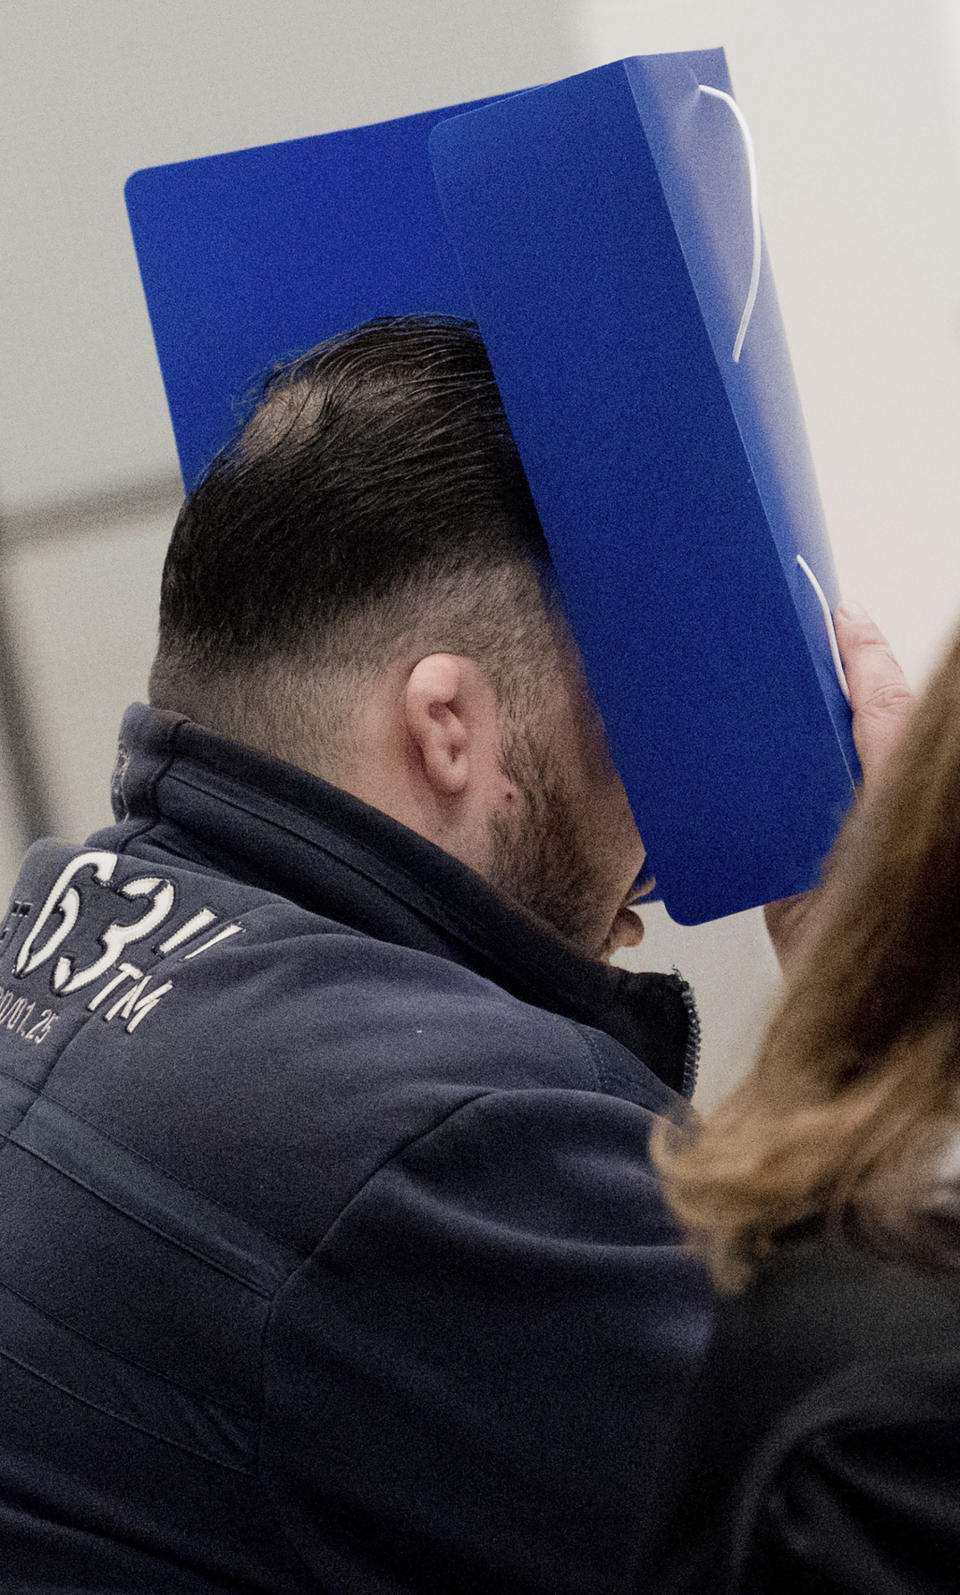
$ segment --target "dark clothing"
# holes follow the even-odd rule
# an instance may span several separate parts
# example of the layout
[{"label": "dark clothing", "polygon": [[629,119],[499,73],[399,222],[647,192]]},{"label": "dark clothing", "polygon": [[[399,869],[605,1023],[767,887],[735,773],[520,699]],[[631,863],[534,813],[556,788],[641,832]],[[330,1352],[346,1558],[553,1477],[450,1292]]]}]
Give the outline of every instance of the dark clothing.
[{"label": "dark clothing", "polygon": [[119,822],[78,849],[47,842],[30,850],[0,942],[0,1578],[4,1592],[198,1591],[595,1593],[629,1589],[631,1546],[648,1531],[649,1463],[708,1335],[709,1293],[663,1210],[645,1151],[650,1123],[692,1079],[697,1032],[689,992],[677,976],[631,976],[579,958],[507,905],[470,870],[378,812],[303,773],[211,736],[181,719],[136,708],[126,718],[114,794]]},{"label": "dark clothing", "polygon": [[[668,1595],[955,1595],[960,1589],[960,1271],[938,1271],[879,1255],[864,1243],[800,1233],[780,1246],[743,1294],[722,1302],[709,1354],[690,1400],[681,1433],[665,1450],[661,1487],[666,1493],[684,1483],[655,1563],[648,1550],[635,1587]],[[650,1566],[663,1569],[651,1584]]]}]

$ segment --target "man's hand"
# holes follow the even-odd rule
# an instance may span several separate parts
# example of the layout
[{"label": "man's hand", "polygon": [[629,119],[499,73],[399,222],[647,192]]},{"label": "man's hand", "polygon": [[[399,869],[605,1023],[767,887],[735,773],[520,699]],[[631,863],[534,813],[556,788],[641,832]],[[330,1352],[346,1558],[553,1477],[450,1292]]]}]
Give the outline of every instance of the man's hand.
[{"label": "man's hand", "polygon": [[[869,796],[887,759],[903,733],[912,707],[913,695],[885,637],[866,612],[856,604],[844,603],[837,607],[834,617],[839,650],[850,692],[853,711],[853,736],[863,771],[865,796]],[[809,892],[766,905],[764,913],[770,938],[782,968],[786,965],[795,949],[816,900],[816,892]]]}]

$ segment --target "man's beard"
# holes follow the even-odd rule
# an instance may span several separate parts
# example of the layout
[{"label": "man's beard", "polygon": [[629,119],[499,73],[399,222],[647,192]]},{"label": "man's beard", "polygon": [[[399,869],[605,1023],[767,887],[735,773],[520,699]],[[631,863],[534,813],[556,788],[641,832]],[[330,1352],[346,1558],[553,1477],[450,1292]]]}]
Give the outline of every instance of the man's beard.
[{"label": "man's beard", "polygon": [[500,811],[491,818],[492,853],[489,878],[500,892],[588,957],[602,957],[607,942],[597,936],[596,874],[585,841],[589,821],[578,806],[554,757],[515,729],[507,729],[501,753],[502,770],[522,794],[522,811],[508,817]]}]

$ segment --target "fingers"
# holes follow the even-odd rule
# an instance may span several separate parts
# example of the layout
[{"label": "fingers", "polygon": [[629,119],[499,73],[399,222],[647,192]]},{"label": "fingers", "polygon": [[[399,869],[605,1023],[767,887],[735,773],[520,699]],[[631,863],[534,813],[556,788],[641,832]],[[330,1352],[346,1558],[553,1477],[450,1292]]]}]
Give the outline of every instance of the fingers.
[{"label": "fingers", "polygon": [[913,695],[885,637],[872,619],[859,605],[845,601],[835,610],[834,619],[838,645],[850,692],[853,711],[853,735],[863,770],[865,787],[870,787],[903,733],[912,708]]},{"label": "fingers", "polygon": [[[904,732],[913,704],[913,695],[883,633],[859,605],[844,601],[833,614],[840,655],[849,688],[853,714],[853,732],[864,775],[864,786],[868,791],[875,783],[881,768]],[[766,905],[764,912],[768,931],[781,968],[786,969],[806,936],[814,931],[819,889]]]},{"label": "fingers", "polygon": [[776,956],[783,971],[794,956],[814,910],[819,895],[817,889],[766,904],[763,910],[767,930]]}]

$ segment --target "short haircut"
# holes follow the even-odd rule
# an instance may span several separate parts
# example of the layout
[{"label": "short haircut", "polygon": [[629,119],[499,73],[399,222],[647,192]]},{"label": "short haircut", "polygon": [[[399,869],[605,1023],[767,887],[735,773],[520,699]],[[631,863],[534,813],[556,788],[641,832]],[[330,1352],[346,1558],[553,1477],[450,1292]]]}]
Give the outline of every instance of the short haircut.
[{"label": "short haircut", "polygon": [[378,319],[327,341],[268,375],[233,443],[217,457],[187,499],[176,522],[163,574],[159,647],[150,682],[151,701],[296,763],[305,736],[335,761],[354,688],[406,647],[414,657],[439,650],[467,654],[486,670],[501,704],[514,707],[551,667],[553,628],[547,547],[484,347],[473,323],[434,315]]}]

